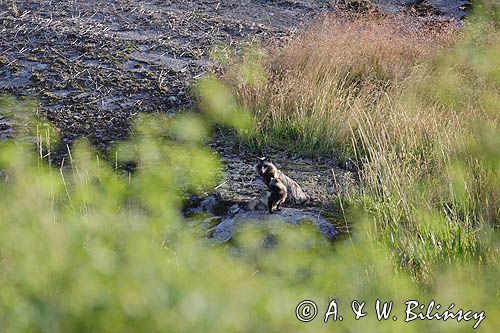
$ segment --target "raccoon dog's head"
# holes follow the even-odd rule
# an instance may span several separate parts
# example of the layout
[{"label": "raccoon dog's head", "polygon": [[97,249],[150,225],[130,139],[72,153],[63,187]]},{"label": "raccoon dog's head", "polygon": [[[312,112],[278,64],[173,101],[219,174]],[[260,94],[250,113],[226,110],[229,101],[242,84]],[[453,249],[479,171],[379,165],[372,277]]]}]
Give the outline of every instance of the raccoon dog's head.
[{"label": "raccoon dog's head", "polygon": [[271,161],[271,159],[267,157],[258,157],[256,166],[256,170],[259,175],[261,175],[265,174],[270,167],[274,167],[274,166]]}]

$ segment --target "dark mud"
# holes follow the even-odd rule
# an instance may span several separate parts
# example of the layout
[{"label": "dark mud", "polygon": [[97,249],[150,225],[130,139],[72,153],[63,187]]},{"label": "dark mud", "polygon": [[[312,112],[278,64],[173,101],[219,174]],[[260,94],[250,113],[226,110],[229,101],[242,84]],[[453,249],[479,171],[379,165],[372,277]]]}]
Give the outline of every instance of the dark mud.
[{"label": "dark mud", "polygon": [[41,113],[61,130],[64,146],[83,135],[99,148],[106,148],[111,143],[125,137],[129,132],[133,116],[140,112],[155,112],[168,113],[193,106],[187,90],[193,81],[209,68],[208,54],[215,44],[222,44],[237,47],[250,41],[261,41],[290,36],[298,25],[311,19],[322,9],[321,1],[296,2],[276,1],[57,1],[32,0],[17,2],[17,18],[8,4],[0,5],[0,90],[16,94],[36,96],[41,103]]},{"label": "dark mud", "polygon": [[[33,97],[40,102],[39,114],[54,124],[60,131],[60,144],[51,155],[56,163],[66,154],[67,147],[78,137],[87,137],[94,146],[104,151],[116,141],[126,138],[130,131],[134,116],[140,113],[174,113],[179,110],[194,107],[189,89],[195,80],[215,66],[209,60],[209,54],[215,45],[222,44],[237,49],[249,42],[276,44],[285,42],[320,15],[333,12],[340,1],[316,0],[162,0],[153,1],[125,0],[109,1],[87,0],[38,0],[12,1],[2,0],[0,4],[0,92]],[[292,176],[315,201],[326,205],[338,196],[356,186],[356,173],[340,167],[336,160],[312,160],[291,155],[284,151],[270,150],[265,153],[271,155],[284,172]],[[212,148],[221,154],[225,167],[225,181],[216,189],[222,201],[229,204],[248,202],[262,190],[254,184],[253,164],[256,158],[240,147],[233,147],[221,135],[212,143]],[[372,0],[377,9],[392,12],[412,12],[418,15],[449,15],[455,17],[463,16],[467,1],[439,1],[435,0],[413,1]],[[4,116],[0,114],[0,139],[12,135],[12,123]],[[355,1],[348,1],[351,8],[363,9],[368,6]],[[315,208],[317,213],[324,208]]]}]

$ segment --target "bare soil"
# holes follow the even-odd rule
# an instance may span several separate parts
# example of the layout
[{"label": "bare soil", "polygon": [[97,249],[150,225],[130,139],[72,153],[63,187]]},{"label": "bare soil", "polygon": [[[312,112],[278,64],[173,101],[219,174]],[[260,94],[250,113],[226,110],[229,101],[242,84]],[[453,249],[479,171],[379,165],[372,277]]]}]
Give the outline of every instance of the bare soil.
[{"label": "bare soil", "polygon": [[76,138],[85,136],[98,147],[105,148],[114,141],[125,137],[129,132],[133,116],[140,112],[155,112],[168,113],[192,106],[188,90],[193,81],[211,65],[208,59],[209,52],[217,43],[236,47],[249,42],[290,36],[299,25],[309,21],[324,8],[323,1],[180,1],[176,0],[150,1],[61,1],[31,0],[17,2],[17,18],[6,0],[0,7],[0,89],[10,93],[36,96],[41,103],[41,113],[61,130],[64,144],[70,143]]}]

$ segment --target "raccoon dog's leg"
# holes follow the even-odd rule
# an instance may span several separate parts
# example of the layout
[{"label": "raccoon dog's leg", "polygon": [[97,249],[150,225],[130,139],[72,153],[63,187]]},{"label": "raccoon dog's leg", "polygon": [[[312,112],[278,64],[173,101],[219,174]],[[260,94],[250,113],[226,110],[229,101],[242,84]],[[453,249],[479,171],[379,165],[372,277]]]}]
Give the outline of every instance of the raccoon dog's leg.
[{"label": "raccoon dog's leg", "polygon": [[283,197],[280,199],[277,205],[277,210],[280,211],[281,211],[281,205],[286,201],[287,195],[288,194],[284,193]]},{"label": "raccoon dog's leg", "polygon": [[269,214],[273,214],[273,201],[272,196],[269,196],[268,201],[268,208]]}]

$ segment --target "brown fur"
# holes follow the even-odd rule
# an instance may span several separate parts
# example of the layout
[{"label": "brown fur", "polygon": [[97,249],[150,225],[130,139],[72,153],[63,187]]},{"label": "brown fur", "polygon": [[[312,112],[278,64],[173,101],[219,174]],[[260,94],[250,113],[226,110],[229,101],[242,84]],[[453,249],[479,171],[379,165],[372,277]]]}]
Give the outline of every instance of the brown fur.
[{"label": "brown fur", "polygon": [[299,185],[292,179],[287,176],[282,172],[273,164],[269,158],[265,157],[259,157],[256,167],[257,176],[262,179],[268,188],[270,183],[271,178],[279,178],[286,187],[288,195],[287,196],[287,201],[293,204],[302,205],[308,202],[309,198],[303,191]]},{"label": "brown fur", "polygon": [[273,214],[273,210],[275,207],[277,211],[281,211],[281,205],[285,202],[287,195],[287,189],[286,187],[279,178],[274,178],[270,178],[269,187],[270,194],[268,198],[268,209],[270,214]]},{"label": "brown fur", "polygon": [[258,162],[256,166],[256,170],[257,174],[264,182],[267,187],[269,187],[270,182],[271,178],[274,178],[278,176],[279,171],[273,163],[268,158],[264,157],[258,157]]}]

